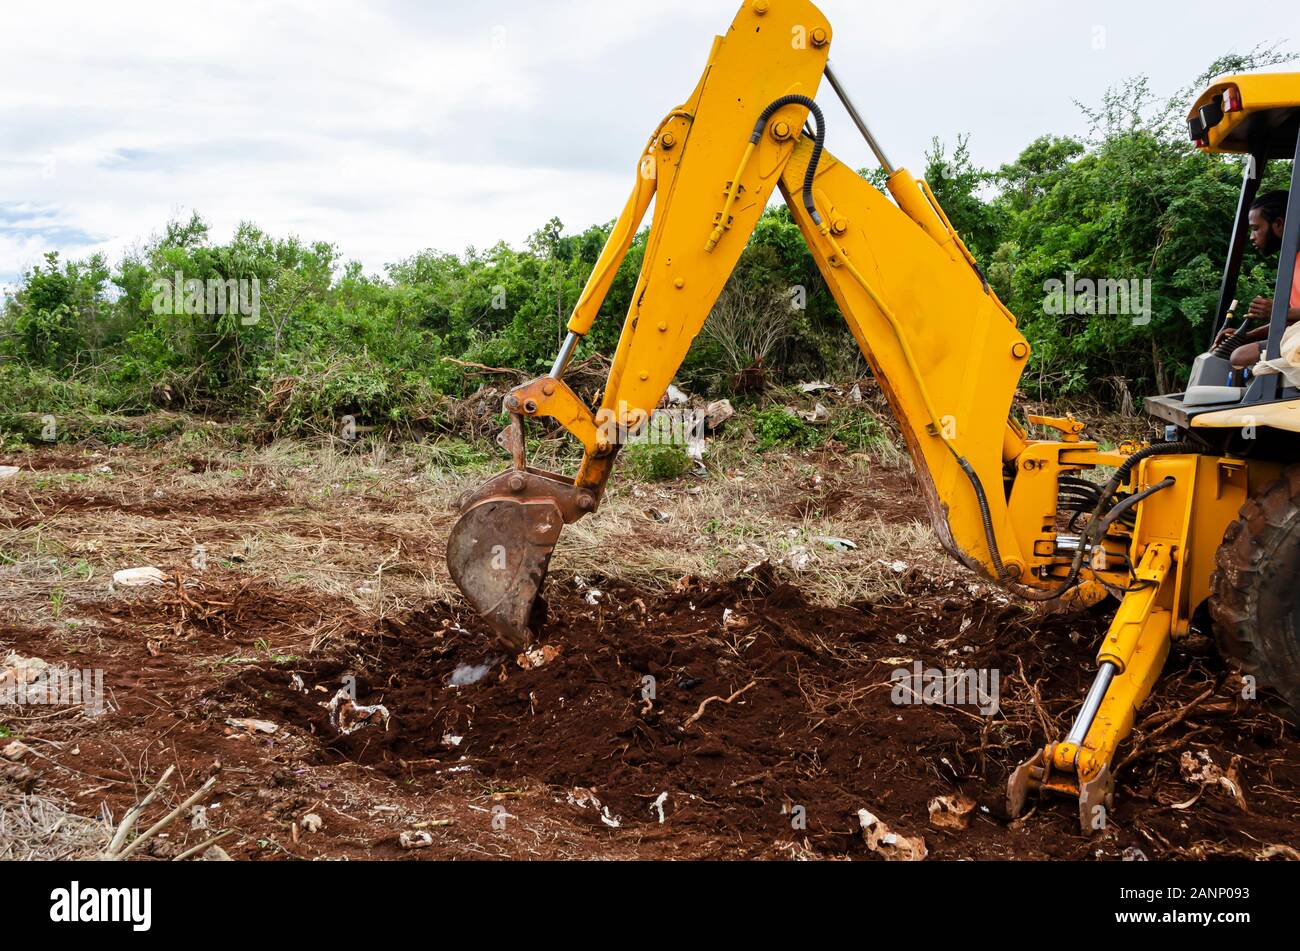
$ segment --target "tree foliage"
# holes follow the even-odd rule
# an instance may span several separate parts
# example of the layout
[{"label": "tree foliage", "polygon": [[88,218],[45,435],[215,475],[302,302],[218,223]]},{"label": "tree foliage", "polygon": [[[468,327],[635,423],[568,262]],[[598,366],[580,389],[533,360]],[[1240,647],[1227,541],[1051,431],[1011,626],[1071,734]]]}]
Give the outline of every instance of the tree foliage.
[{"label": "tree foliage", "polygon": [[[436,416],[443,397],[464,395],[478,384],[463,368],[466,362],[541,374],[551,365],[570,313],[604,246],[611,223],[571,233],[557,218],[546,222],[518,249],[504,243],[456,254],[426,249],[370,275],[328,243],[273,236],[246,222],[223,244],[198,214],[174,221],[112,267],[102,256],[66,262],[53,252],[25,275],[0,316],[0,402],[11,410],[40,413],[84,408],[60,403],[75,400],[106,410],[139,412],[161,402],[220,412],[269,414],[287,428],[322,426],[345,415],[381,426]],[[981,169],[972,158],[969,136],[930,144],[924,174],[996,290],[1016,313],[1035,350],[1025,389],[1041,399],[1088,394],[1119,400],[1176,388],[1208,339],[1242,173],[1240,160],[1199,154],[1186,139],[1182,121],[1187,103],[1213,72],[1264,67],[1288,58],[1273,46],[1222,58],[1178,95],[1161,101],[1142,76],[1120,84],[1084,112],[1091,130],[1085,137],[1041,135],[1001,169]],[[774,206],[763,214],[719,305],[717,326],[699,337],[678,378],[685,386],[724,391],[744,362],[762,360],[770,378],[848,377],[866,369],[788,209]],[[1060,313],[1048,306],[1047,287],[1068,277],[1150,282],[1149,321],[1127,313]],[[638,233],[579,357],[614,353],[635,289],[648,234]],[[260,292],[258,317],[184,306],[179,292],[160,307],[158,287],[179,277],[201,283],[255,282]],[[1249,254],[1239,297],[1271,293],[1275,264]],[[1290,166],[1274,162],[1263,187],[1287,187]],[[881,188],[880,171],[862,173]]]}]

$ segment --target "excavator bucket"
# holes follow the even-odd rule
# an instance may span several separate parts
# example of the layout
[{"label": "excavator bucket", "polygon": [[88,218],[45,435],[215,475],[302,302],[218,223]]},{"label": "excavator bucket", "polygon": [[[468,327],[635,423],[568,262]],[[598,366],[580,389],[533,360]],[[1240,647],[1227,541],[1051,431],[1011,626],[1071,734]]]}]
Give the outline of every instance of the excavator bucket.
[{"label": "excavator bucket", "polygon": [[494,477],[460,500],[461,516],[451,532],[447,547],[447,559],[452,579],[506,647],[516,652],[526,649],[540,626],[538,607],[550,560],[563,526],[594,509],[594,496],[563,477],[531,468],[513,468]]}]

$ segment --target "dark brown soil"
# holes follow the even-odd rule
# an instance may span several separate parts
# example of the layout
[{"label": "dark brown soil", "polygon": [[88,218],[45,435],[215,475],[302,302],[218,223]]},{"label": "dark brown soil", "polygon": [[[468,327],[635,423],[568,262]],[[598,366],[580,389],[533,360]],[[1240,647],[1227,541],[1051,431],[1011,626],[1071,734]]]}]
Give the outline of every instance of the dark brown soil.
[{"label": "dark brown soil", "polygon": [[[1047,801],[1021,822],[1008,823],[1000,806],[1007,772],[1043,741],[1021,676],[1037,680],[1046,712],[1062,719],[1085,688],[1091,650],[1069,635],[1099,633],[1105,616],[1028,615],[1017,607],[973,604],[952,592],[917,590],[907,597],[843,608],[811,607],[792,586],[762,575],[721,586],[690,582],[658,598],[618,583],[602,584],[598,606],[567,585],[553,590],[547,641],[561,652],[548,666],[527,672],[489,645],[466,617],[442,606],[370,626],[340,605],[257,584],[189,589],[188,602],[219,607],[198,612],[171,590],[128,604],[108,603],[86,610],[104,629],[77,653],[81,666],[107,665],[119,710],[105,718],[103,736],[81,737],[72,788],[89,776],[120,783],[101,793],[121,809],[134,793],[129,766],[158,737],[166,737],[166,754],[200,781],[219,763],[225,768],[226,816],[247,833],[235,855],[268,855],[255,842],[260,825],[290,854],[311,854],[306,843],[286,843],[284,829],[331,792],[330,777],[366,773],[413,796],[470,798],[465,783],[491,792],[551,789],[549,810],[562,812],[589,836],[571,845],[579,855],[599,855],[621,842],[640,854],[694,857],[769,857],[791,842],[816,855],[867,857],[855,814],[865,807],[906,836],[923,835],[933,858],[1110,857],[1133,845],[1153,857],[1251,853],[1262,844],[1294,842],[1299,771],[1295,735],[1253,709],[1235,713],[1226,675],[1205,657],[1176,653],[1152,710],[1179,708],[1209,688],[1205,710],[1148,745],[1122,773],[1110,831],[1098,839],[1081,836],[1069,801]],[[970,666],[1000,669],[1003,715],[987,719],[973,708],[892,704],[890,672],[914,657],[929,666],[954,666],[952,649]],[[1211,789],[1189,811],[1169,808],[1197,792],[1179,777],[1178,756],[1183,749],[1206,750],[1225,768],[1235,756],[1251,812]],[[353,675],[359,703],[386,705],[391,723],[340,736],[323,704]],[[927,802],[960,790],[980,803],[974,823],[961,832],[929,826]],[[361,820],[343,842],[312,838],[328,854],[403,855]],[[353,623],[308,662],[294,637],[333,616]],[[233,741],[227,717],[258,717],[284,726],[275,739]],[[567,804],[573,791],[593,790],[618,827],[607,827],[596,810]],[[19,650],[47,653],[52,645],[34,632],[5,631]],[[471,686],[448,686],[457,667],[487,665],[486,677]],[[440,845],[422,856],[456,855],[454,826]],[[725,698],[752,683],[733,703],[700,704],[710,696]],[[807,828],[791,829],[795,807],[802,807]],[[646,677],[654,677],[655,701],[643,699]],[[665,792],[664,823],[652,805]]]},{"label": "dark brown soil", "polygon": [[771,487],[776,507],[783,517],[795,520],[827,518],[857,518],[874,515],[887,524],[918,522],[929,523],[929,514],[912,472],[904,467],[873,466],[865,471],[846,467],[841,455],[831,452],[816,452],[808,454],[819,474],[796,485],[775,484]]},{"label": "dark brown soil", "polygon": [[45,451],[28,453],[17,455],[0,455],[0,465],[14,466],[27,471],[38,472],[77,471],[88,467],[95,461],[86,454]]},{"label": "dark brown soil", "polygon": [[[378,620],[342,599],[217,568],[178,583],[102,600],[83,598],[43,626],[0,621],[0,649],[105,672],[111,710],[93,722],[28,710],[7,719],[9,730],[34,748],[24,761],[39,772],[39,790],[62,795],[86,816],[106,808],[118,818],[168,765],[176,765],[184,791],[218,775],[213,827],[238,831],[222,845],[237,858],[669,857],[686,858],[874,857],[859,832],[858,810],[867,809],[904,836],[923,836],[932,858],[1114,858],[1135,847],[1151,858],[1252,857],[1300,838],[1300,739],[1264,702],[1240,700],[1239,684],[1201,636],[1180,643],[1120,757],[1116,806],[1104,834],[1081,835],[1073,802],[1047,799],[1014,823],[1002,813],[1008,773],[1046,740],[1060,738],[1086,688],[1109,608],[1082,614],[1035,614],[959,582],[939,586],[915,572],[904,577],[902,595],[837,608],[811,605],[799,589],[762,567],[727,584],[684,579],[672,591],[656,593],[614,578],[552,584],[544,642],[559,653],[540,669],[527,670],[494,646],[474,616],[445,603]],[[997,670],[1002,708],[991,717],[970,706],[895,704],[890,673],[918,661],[929,667]],[[341,736],[326,705],[350,681],[360,705],[384,704],[391,720]],[[1185,750],[1236,772],[1246,809],[1222,788],[1187,783],[1178,764]],[[959,791],[979,804],[967,830],[931,826],[927,804]],[[182,829],[150,848],[155,857],[172,856],[203,833]],[[398,847],[399,832],[431,828],[433,846],[415,852]],[[252,487],[226,518],[278,502]],[[248,734],[227,721],[250,716],[277,724],[274,734]],[[833,483],[817,504],[852,504],[856,497]],[[306,813],[324,817],[320,833],[300,831]],[[483,678],[462,687],[451,683],[475,666]],[[195,499],[189,512],[211,516]]]},{"label": "dark brown soil", "polygon": [[283,493],[267,492],[256,494],[215,498],[208,495],[178,494],[133,498],[107,493],[52,492],[28,494],[25,498],[11,497],[23,510],[17,516],[0,517],[0,526],[12,529],[32,527],[63,513],[106,512],[160,519],[198,517],[222,519],[232,519],[291,505]]}]

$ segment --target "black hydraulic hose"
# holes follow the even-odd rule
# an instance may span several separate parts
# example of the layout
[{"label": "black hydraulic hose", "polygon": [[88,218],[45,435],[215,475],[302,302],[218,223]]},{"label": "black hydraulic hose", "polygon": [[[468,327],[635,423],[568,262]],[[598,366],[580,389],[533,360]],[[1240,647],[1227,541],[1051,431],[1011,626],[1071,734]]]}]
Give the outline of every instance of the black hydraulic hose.
[{"label": "black hydraulic hose", "polygon": [[[1089,525],[1085,529],[1068,574],[1056,588],[1042,591],[1015,584],[1016,594],[1026,600],[1041,602],[1056,600],[1073,587],[1082,568],[1084,554],[1090,543],[1095,543],[1114,520],[1101,517],[1107,502],[1127,479],[1135,466],[1145,459],[1156,455],[1187,451],[1184,443],[1159,443],[1145,447],[1127,458],[1101,491]],[[978,475],[965,459],[950,445],[951,450],[971,482],[976,494],[996,581],[1006,584],[1005,569],[1001,557],[986,496]],[[1171,477],[1117,505],[1112,510],[1116,519],[1144,498],[1173,484]]]},{"label": "black hydraulic hose", "polygon": [[959,465],[967,476],[975,492],[996,578],[999,582],[1003,581],[1006,573],[997,542],[990,508],[982,482],[971,464],[949,443],[948,445]]},{"label": "black hydraulic hose", "polygon": [[763,112],[757,122],[751,138],[751,144],[757,145],[772,115],[785,106],[796,104],[806,106],[816,119],[816,132],[813,151],[806,172],[802,191],[803,203],[814,223],[820,226],[823,221],[815,206],[812,189],[818,165],[825,146],[826,127],[822,111],[813,99],[802,95],[790,94],[779,98],[770,104]]},{"label": "black hydraulic hose", "polygon": [[1061,485],[1067,485],[1082,488],[1094,492],[1099,491],[1099,486],[1095,483],[1087,479],[1078,476],[1062,475],[1058,480]]},{"label": "black hydraulic hose", "polygon": [[1147,498],[1174,485],[1176,481],[1174,477],[1168,475],[1160,482],[1125,498],[1115,505],[1104,517],[1100,522],[1099,529],[1095,534],[1099,537],[1103,536],[1112,524],[1119,519],[1128,511]]},{"label": "black hydraulic hose", "polygon": [[1074,503],[1085,502],[1090,505],[1095,505],[1100,495],[1100,485],[1081,479],[1064,476],[1058,478],[1058,497],[1062,503],[1068,506]]},{"label": "black hydraulic hose", "polygon": [[1101,491],[1101,502],[1093,514],[1094,518],[1100,517],[1104,505],[1129,478],[1133,469],[1142,461],[1156,455],[1187,452],[1186,444],[1179,442],[1153,443],[1128,457],[1119,467]]}]

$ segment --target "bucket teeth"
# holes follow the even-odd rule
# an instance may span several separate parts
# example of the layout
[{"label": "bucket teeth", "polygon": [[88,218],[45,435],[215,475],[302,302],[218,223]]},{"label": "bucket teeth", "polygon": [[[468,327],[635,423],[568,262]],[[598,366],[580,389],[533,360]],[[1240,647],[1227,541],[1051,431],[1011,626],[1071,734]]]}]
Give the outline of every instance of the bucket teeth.
[{"label": "bucket teeth", "polygon": [[1104,767],[1092,779],[1081,782],[1073,772],[1064,772],[1052,769],[1052,746],[1036,751],[1034,756],[1022,763],[1009,777],[1007,791],[1007,813],[1013,819],[1023,814],[1031,796],[1051,794],[1077,798],[1081,831],[1087,836],[1104,828],[1114,801],[1113,795],[1114,785],[1112,774],[1108,766]]}]

